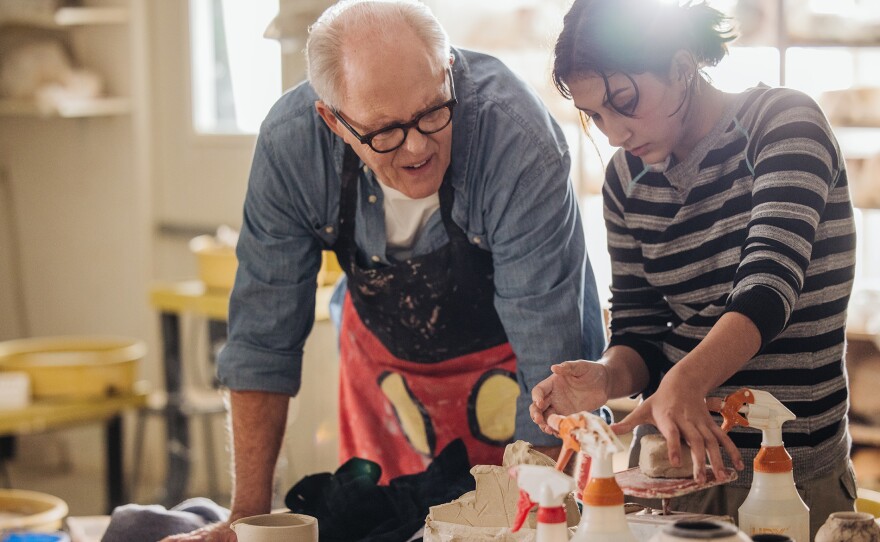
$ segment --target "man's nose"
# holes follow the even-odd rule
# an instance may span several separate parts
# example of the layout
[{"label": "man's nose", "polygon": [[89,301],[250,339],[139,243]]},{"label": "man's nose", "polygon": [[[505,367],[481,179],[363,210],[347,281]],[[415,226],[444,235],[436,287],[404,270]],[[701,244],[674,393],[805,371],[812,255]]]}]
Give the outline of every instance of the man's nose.
[{"label": "man's nose", "polygon": [[423,150],[427,144],[429,136],[422,133],[414,127],[411,127],[406,135],[406,139],[402,147],[408,152],[417,153]]}]

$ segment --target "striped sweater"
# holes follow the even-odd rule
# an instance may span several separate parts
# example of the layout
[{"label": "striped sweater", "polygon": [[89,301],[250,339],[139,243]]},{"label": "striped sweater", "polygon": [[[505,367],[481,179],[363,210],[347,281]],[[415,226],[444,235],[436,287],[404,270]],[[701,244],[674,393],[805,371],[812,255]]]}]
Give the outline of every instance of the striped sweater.
[{"label": "striped sweater", "polygon": [[[795,480],[808,480],[824,475],[848,455],[850,443],[847,428],[848,391],[844,363],[846,313],[855,267],[855,228],[843,158],[827,120],[812,98],[794,90],[759,87],[741,93],[713,130],[683,161],[660,173],[649,169],[637,158],[620,149],[607,169],[603,197],[612,269],[611,304],[611,345],[628,345],[640,353],[649,369],[652,381],[642,395],[651,395],[665,372],[697,345],[724,312],[733,311],[746,315],[757,325],[763,339],[759,353],[711,395],[723,396],[745,386],[770,392],[798,417],[784,425],[783,441],[793,457]],[[730,434],[748,466],[734,485],[751,485],[751,463],[760,446],[761,431],[737,428]]]}]

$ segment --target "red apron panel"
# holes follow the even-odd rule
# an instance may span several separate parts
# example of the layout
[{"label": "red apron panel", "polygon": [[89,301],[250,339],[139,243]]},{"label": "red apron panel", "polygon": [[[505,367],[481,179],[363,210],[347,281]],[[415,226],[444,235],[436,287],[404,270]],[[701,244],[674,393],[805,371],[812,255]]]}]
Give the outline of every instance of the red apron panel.
[{"label": "red apron panel", "polygon": [[513,439],[516,401],[520,389],[516,381],[516,361],[509,343],[435,363],[416,363],[396,358],[363,324],[348,295],[344,302],[340,339],[340,463],[352,457],[366,458],[379,463],[383,470],[381,484],[404,474],[422,472],[435,456],[452,440],[460,437],[466,445],[471,464],[501,464],[504,446]]}]

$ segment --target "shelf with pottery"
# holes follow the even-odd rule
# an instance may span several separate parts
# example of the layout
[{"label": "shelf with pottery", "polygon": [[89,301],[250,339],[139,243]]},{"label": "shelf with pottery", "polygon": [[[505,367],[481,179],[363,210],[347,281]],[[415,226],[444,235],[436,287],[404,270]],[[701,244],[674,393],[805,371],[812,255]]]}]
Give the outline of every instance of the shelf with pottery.
[{"label": "shelf with pottery", "polygon": [[131,103],[128,98],[120,97],[100,97],[87,99],[69,100],[56,104],[50,107],[41,107],[35,100],[21,99],[0,99],[0,116],[9,117],[77,118],[128,115],[131,111]]},{"label": "shelf with pottery", "polygon": [[850,325],[847,331],[848,348],[847,353],[847,367],[850,379],[851,394],[850,431],[854,443],[870,446],[880,446],[880,414],[877,410],[879,403],[873,400],[874,396],[870,387],[864,385],[866,380],[873,380],[880,371],[880,337],[877,333],[869,331],[858,325]]},{"label": "shelf with pottery", "polygon": [[[82,6],[80,7],[62,7],[52,12],[37,10],[14,13],[0,14],[0,28],[16,27],[37,31],[43,30],[67,32],[80,27],[87,27],[125,24],[129,22],[129,8],[118,6]],[[115,96],[95,96],[61,100],[48,104],[41,104],[36,99],[20,98],[0,98],[0,117],[84,118],[128,115],[132,110],[131,102],[127,97]]]},{"label": "shelf with pottery", "polygon": [[0,26],[21,26],[48,29],[60,29],[77,26],[117,24],[127,23],[129,19],[129,11],[123,7],[100,6],[88,7],[63,7],[51,12],[39,13],[41,12],[12,14],[0,17]]}]

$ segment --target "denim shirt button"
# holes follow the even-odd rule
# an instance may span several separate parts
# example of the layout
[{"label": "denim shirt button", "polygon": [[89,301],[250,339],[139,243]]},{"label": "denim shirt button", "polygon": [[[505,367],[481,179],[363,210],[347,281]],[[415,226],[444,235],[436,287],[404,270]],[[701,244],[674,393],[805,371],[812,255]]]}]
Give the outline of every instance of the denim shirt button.
[{"label": "denim shirt button", "polygon": [[377,200],[378,199],[376,195],[369,195],[368,200],[369,203],[375,203]]},{"label": "denim shirt button", "polygon": [[363,166],[362,170],[364,174],[369,174],[369,169],[367,165]]},{"label": "denim shirt button", "polygon": [[328,226],[325,228],[325,232],[329,234],[332,234],[334,230],[334,227],[332,226]]},{"label": "denim shirt button", "polygon": [[478,244],[477,245],[481,243],[481,237],[477,236],[474,236],[472,240],[474,244]]},{"label": "denim shirt button", "polygon": [[377,255],[373,255],[371,258],[372,261],[375,262],[380,262],[380,257]]}]

